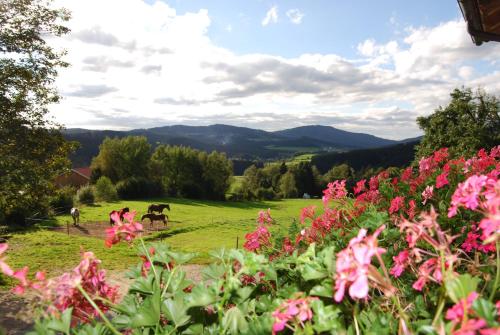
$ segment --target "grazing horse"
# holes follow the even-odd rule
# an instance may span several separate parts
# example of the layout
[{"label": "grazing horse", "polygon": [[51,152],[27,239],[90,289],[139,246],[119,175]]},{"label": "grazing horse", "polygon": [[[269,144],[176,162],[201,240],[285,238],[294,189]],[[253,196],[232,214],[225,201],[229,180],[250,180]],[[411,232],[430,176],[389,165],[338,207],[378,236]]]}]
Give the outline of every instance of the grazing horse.
[{"label": "grazing horse", "polygon": [[162,213],[165,208],[169,211],[170,211],[170,207],[169,204],[151,204],[148,208],[148,213],[150,213],[157,212]]},{"label": "grazing horse", "polygon": [[113,214],[117,213],[119,216],[120,220],[123,220],[123,214],[129,212],[129,208],[127,207],[126,207],[119,210],[114,210],[109,213],[109,217],[110,221],[109,222],[111,226],[113,226],[115,222],[114,221],[112,218]]},{"label": "grazing horse", "polygon": [[145,219],[149,219],[150,221],[150,226],[152,229],[153,225],[153,221],[161,221],[163,222],[165,227],[167,226],[168,218],[169,217],[164,214],[160,214],[148,213],[149,214],[144,214],[141,218],[141,222]]},{"label": "grazing horse", "polygon": [[75,226],[78,225],[79,221],[80,212],[78,208],[71,208],[71,209],[70,213],[73,220],[73,223]]}]

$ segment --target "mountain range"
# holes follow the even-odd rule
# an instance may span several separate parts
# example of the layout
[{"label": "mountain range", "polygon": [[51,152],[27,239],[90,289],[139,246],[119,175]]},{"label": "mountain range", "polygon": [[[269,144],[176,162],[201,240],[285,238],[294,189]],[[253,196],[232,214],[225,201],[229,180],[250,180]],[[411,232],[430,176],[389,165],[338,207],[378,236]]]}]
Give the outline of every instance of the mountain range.
[{"label": "mountain range", "polygon": [[215,151],[225,152],[230,158],[252,160],[269,160],[286,158],[302,152],[313,152],[317,153],[334,152],[343,152],[358,149],[365,149],[389,146],[414,140],[410,139],[399,141],[386,139],[367,134],[350,132],[327,126],[321,126],[317,125],[292,128],[273,132],[249,128],[232,126],[221,124],[206,126],[193,126],[179,125],[167,126],[145,129],[136,129],[125,131],[101,130],[92,130],[77,128],[71,128],[63,131],[64,136],[69,140],[80,142],[80,147],[71,157],[74,166],[88,166],[92,158],[98,154],[99,146],[106,137],[145,136],[154,148],[159,144],[182,145],[205,151]]}]

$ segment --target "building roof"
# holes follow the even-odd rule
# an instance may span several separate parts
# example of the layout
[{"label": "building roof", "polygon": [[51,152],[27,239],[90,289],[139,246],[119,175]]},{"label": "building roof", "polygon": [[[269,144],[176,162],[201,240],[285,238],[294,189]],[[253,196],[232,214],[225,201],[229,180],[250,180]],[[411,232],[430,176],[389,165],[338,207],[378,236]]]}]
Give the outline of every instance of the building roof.
[{"label": "building roof", "polygon": [[463,16],[467,23],[468,31],[471,36],[473,41],[476,45],[480,45],[484,42],[492,41],[496,41],[500,42],[500,0],[457,0],[462,11]]},{"label": "building roof", "polygon": [[71,170],[78,174],[88,179],[90,179],[91,175],[91,168],[89,167],[83,167],[79,168],[75,168]]}]

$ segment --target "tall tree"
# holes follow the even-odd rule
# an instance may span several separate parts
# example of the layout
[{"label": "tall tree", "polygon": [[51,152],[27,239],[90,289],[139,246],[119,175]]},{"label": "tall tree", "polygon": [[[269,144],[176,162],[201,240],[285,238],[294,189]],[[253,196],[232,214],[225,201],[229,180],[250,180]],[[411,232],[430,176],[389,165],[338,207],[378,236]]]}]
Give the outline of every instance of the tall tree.
[{"label": "tall tree", "polygon": [[10,224],[14,218],[24,222],[24,216],[42,212],[47,202],[47,197],[53,186],[52,181],[55,176],[69,167],[68,153],[73,149],[73,145],[65,141],[61,134],[59,125],[47,120],[48,106],[59,101],[59,96],[55,88],[54,83],[59,69],[69,65],[62,60],[63,53],[55,50],[46,42],[46,38],[64,35],[69,31],[63,24],[70,16],[65,10],[50,8],[50,1],[26,0],[0,0],[0,158],[0,216],[0,220],[7,220]]},{"label": "tall tree", "polygon": [[429,155],[436,150],[443,147],[448,147],[451,154],[455,156],[462,155],[466,157],[475,154],[480,148],[490,149],[495,146],[500,144],[500,103],[497,97],[489,95],[480,89],[474,92],[470,89],[462,88],[464,89],[455,89],[451,94],[451,102],[445,107],[440,107],[432,114],[426,117],[419,117],[417,120],[418,125],[424,132],[424,136],[420,144],[416,155],[417,159]]},{"label": "tall tree", "polygon": [[93,170],[111,179],[115,183],[122,180],[133,177],[147,177],[148,173],[148,166],[151,155],[151,146],[148,142],[146,137],[142,136],[129,136],[122,138],[105,138],[103,142],[99,147],[99,153],[93,160],[91,165]]}]

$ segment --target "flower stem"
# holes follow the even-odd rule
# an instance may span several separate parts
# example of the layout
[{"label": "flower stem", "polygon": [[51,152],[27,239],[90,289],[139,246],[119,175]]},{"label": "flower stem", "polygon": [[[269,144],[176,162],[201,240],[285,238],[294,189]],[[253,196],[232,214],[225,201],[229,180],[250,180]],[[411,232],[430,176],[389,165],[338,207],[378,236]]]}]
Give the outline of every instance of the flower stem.
[{"label": "flower stem", "polygon": [[83,288],[79,285],[77,287],[82,294],[86,299],[98,313],[101,317],[105,323],[112,332],[113,333],[117,335],[121,335],[121,333],[113,326],[109,320],[102,311],[95,303],[92,299]]},{"label": "flower stem", "polygon": [[153,271],[155,278],[156,282],[159,282],[159,278],[155,268],[155,266],[149,254],[149,252],[146,247],[144,241],[142,237],[141,236],[140,240],[145,253],[147,258],[151,265],[151,267]]},{"label": "flower stem", "polygon": [[500,241],[497,241],[496,244],[496,274],[495,281],[493,285],[493,288],[490,295],[489,300],[491,302],[492,302],[495,296],[500,280]]}]

